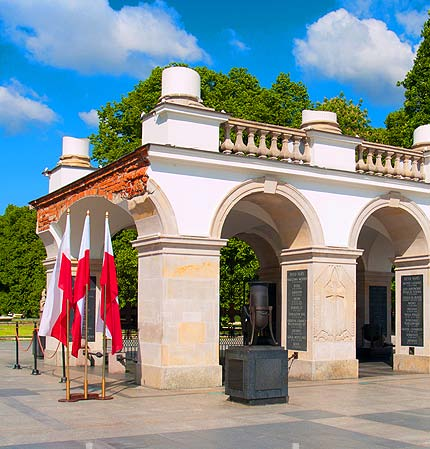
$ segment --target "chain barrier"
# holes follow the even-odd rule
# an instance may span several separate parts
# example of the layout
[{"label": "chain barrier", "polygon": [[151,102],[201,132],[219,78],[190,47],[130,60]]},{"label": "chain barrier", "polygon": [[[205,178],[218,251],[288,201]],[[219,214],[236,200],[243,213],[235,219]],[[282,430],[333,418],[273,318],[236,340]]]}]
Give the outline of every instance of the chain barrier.
[{"label": "chain barrier", "polygon": [[[21,369],[19,362],[19,348],[25,352],[28,352],[33,345],[33,355],[37,358],[38,347],[42,354],[45,359],[51,359],[55,357],[57,353],[60,346],[60,342],[59,341],[55,350],[52,355],[48,357],[45,352],[42,342],[39,335],[39,328],[35,325],[33,329],[32,337],[27,347],[24,346],[21,342],[19,334],[19,325],[20,324],[16,323],[15,330],[16,352],[16,362],[13,369]],[[33,374],[39,374],[39,371],[37,369],[37,362],[35,359],[35,367],[33,370]]]},{"label": "chain barrier", "polygon": [[52,359],[57,353],[60,346],[60,342],[58,342],[57,347],[52,355],[48,357],[46,354],[41,341],[40,337],[38,333],[39,329],[37,327],[37,336],[39,347],[45,359]]},{"label": "chain barrier", "polygon": [[16,340],[21,348],[22,349],[25,351],[23,352],[27,352],[30,348],[33,342],[34,336],[35,335],[33,335],[27,348],[26,349],[23,349],[25,347],[21,344],[19,337],[18,330],[18,324],[15,329],[15,336]]}]

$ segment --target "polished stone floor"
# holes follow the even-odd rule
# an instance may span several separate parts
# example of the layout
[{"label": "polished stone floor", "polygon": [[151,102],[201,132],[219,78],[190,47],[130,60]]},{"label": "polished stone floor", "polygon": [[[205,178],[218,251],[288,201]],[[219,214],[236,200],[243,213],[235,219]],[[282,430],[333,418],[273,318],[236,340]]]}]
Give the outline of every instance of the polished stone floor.
[{"label": "polished stone floor", "polygon": [[[248,406],[228,401],[222,388],[182,391],[160,391],[135,385],[129,377],[118,375],[108,377],[108,393],[115,399],[107,401],[82,401],[74,403],[57,402],[65,396],[64,384],[60,383],[61,369],[39,363],[40,375],[32,375],[32,359],[29,353],[21,353],[21,370],[13,369],[14,361],[13,342],[0,342],[0,447],[23,449],[136,449],[140,448],[161,449],[296,449],[331,448],[348,449],[407,448],[430,447],[430,375],[416,375],[396,374],[385,363],[363,363],[360,379],[317,382],[305,382],[291,381],[289,387],[290,403],[281,405]],[[82,392],[83,369],[72,369],[72,392]],[[90,391],[97,392],[100,387],[99,368],[90,368]]]}]

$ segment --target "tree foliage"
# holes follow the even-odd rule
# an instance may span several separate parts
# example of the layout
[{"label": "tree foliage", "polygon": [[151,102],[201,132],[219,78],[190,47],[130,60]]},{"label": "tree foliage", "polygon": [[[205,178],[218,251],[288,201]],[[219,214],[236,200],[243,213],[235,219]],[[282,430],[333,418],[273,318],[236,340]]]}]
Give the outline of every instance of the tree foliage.
[{"label": "tree foliage", "polygon": [[137,304],[138,269],[137,250],[131,246],[131,242],[137,238],[137,231],[134,229],[123,229],[112,238],[112,244],[114,253],[117,275],[119,294],[118,292],[120,306],[124,307],[127,302],[133,305]]},{"label": "tree foliage", "polygon": [[36,226],[36,212],[28,208],[9,205],[6,209],[4,215],[0,215],[0,314],[15,313],[22,313],[29,317],[39,317],[41,295],[46,283],[45,270],[42,263],[46,256],[43,244],[35,232]]},{"label": "tree foliage", "polygon": [[[301,122],[301,110],[312,107],[307,90],[303,83],[291,81],[289,74],[281,73],[273,84],[270,89],[261,87],[257,78],[250,74],[246,68],[232,68],[228,74],[219,73],[205,67],[198,67],[194,69],[201,75],[201,97],[205,105],[219,111],[223,110],[235,117],[286,126],[298,127]],[[155,107],[161,95],[161,81],[163,68],[157,66],[147,79],[138,83],[133,90],[118,101],[109,102],[98,111],[99,119],[99,132],[90,136],[91,143],[94,145],[92,154],[94,159],[100,164],[111,162],[139,147],[141,143],[141,123],[140,118],[142,113],[147,113]]]},{"label": "tree foliage", "polygon": [[355,105],[352,100],[347,100],[343,92],[341,92],[337,97],[329,98],[331,99],[326,98],[321,102],[317,102],[314,109],[335,112],[337,116],[338,123],[342,133],[351,136],[363,136],[370,127],[370,120],[368,117],[368,113],[367,109],[362,109],[363,101],[361,100]]},{"label": "tree foliage", "polygon": [[226,325],[230,322],[234,321],[236,315],[240,315],[242,307],[247,296],[248,289],[246,281],[256,280],[259,263],[257,258],[251,247],[242,240],[235,238],[231,238],[226,246],[221,249],[220,266],[220,297],[221,319],[222,324]]},{"label": "tree foliage", "polygon": [[389,143],[409,148],[413,143],[413,132],[417,127],[430,123],[430,11],[429,18],[425,23],[421,32],[422,40],[417,51],[415,60],[412,68],[406,75],[403,81],[399,81],[398,85],[404,87],[405,102],[403,106],[400,110],[390,113],[387,117],[385,122],[389,139]]}]

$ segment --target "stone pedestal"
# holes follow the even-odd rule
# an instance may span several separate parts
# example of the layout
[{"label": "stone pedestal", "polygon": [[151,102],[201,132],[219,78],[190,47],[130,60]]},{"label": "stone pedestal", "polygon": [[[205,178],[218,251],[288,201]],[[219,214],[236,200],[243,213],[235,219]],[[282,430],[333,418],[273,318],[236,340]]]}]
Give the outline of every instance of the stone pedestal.
[{"label": "stone pedestal", "polygon": [[242,346],[229,348],[226,352],[226,367],[225,390],[226,394],[230,396],[230,400],[251,405],[282,403],[288,402],[288,353],[282,348],[278,346]]}]

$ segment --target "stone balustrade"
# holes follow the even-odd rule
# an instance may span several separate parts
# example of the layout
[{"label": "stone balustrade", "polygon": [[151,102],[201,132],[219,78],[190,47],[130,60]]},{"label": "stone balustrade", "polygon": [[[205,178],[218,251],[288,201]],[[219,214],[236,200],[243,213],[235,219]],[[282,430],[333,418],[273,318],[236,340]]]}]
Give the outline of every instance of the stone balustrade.
[{"label": "stone balustrade", "polygon": [[239,156],[244,156],[275,160],[300,164],[310,164],[310,149],[308,140],[306,136],[306,132],[298,129],[283,127],[275,125],[264,124],[246,120],[231,118],[223,124],[224,134],[220,149],[225,154],[233,154]]},{"label": "stone balustrade", "polygon": [[[310,139],[307,135],[307,129],[297,129],[233,118],[231,118],[226,122],[222,124],[222,136],[220,150],[223,154],[228,154],[274,160],[299,164],[311,165],[311,152]],[[356,148],[356,164],[350,170],[364,174],[425,182],[425,164],[423,150],[419,148],[408,149],[363,141]],[[330,163],[325,167],[330,168]]]},{"label": "stone balustrade", "polygon": [[424,162],[424,157],[422,151],[413,149],[409,150],[401,148],[363,141],[356,149],[356,160],[357,158],[356,168],[357,172],[362,173],[379,176],[393,177],[403,179],[418,181],[425,181]]}]

